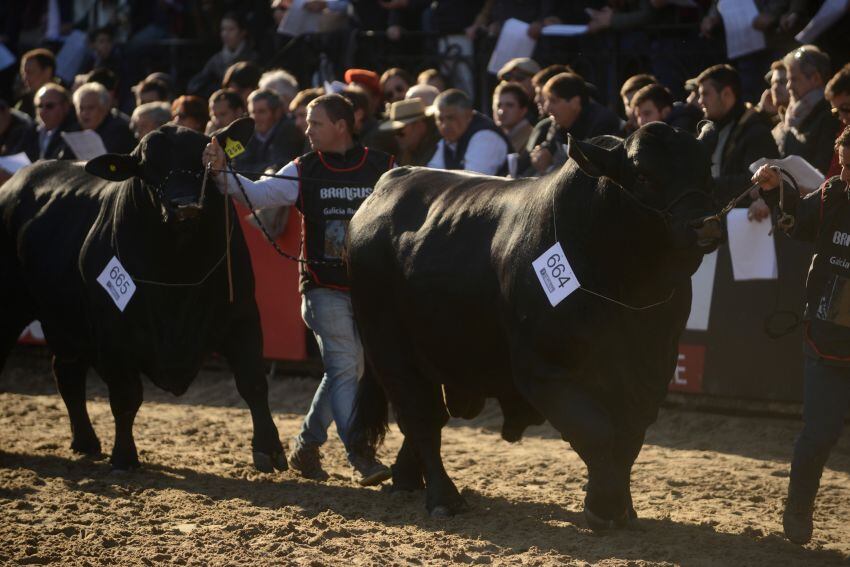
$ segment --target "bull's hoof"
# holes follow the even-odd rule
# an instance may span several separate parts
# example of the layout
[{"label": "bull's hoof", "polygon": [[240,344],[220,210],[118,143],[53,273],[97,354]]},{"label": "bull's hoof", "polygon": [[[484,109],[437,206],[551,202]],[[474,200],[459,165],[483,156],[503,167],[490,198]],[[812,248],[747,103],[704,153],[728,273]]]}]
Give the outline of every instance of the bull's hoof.
[{"label": "bull's hoof", "polygon": [[459,498],[458,500],[448,504],[439,504],[430,509],[429,508],[429,513],[432,518],[439,519],[444,519],[469,511],[469,506],[463,498]]},{"label": "bull's hoof", "polygon": [[644,528],[638,517],[636,512],[633,507],[630,507],[626,515],[622,518],[615,521],[615,526],[618,528],[633,531],[642,531]]},{"label": "bull's hoof", "polygon": [[606,520],[596,515],[585,505],[584,512],[584,516],[589,528],[596,532],[601,532],[609,530],[614,527],[614,522],[611,520]]},{"label": "bull's hoof", "polygon": [[253,451],[253,462],[256,469],[265,473],[272,473],[276,471],[285,471],[289,469],[285,453],[282,451],[273,453],[273,454],[264,453],[259,451]]},{"label": "bull's hoof", "polygon": [[137,458],[117,458],[113,455],[110,459],[111,469],[113,473],[123,473],[132,471],[140,468],[142,466]]},{"label": "bull's hoof", "polygon": [[100,441],[96,438],[81,438],[72,440],[70,448],[76,453],[94,457],[100,456],[102,452]]},{"label": "bull's hoof", "polygon": [[402,472],[401,468],[394,464],[391,466],[392,474],[392,491],[400,491],[411,492],[425,489],[424,480],[420,471],[412,474]]}]

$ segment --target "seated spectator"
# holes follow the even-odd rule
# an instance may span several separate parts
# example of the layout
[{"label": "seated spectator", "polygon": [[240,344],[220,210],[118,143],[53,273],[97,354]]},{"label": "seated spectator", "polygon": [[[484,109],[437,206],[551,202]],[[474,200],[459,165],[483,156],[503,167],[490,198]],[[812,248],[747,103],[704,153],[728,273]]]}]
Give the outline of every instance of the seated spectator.
[{"label": "seated spectator", "polygon": [[191,95],[183,95],[174,100],[171,107],[171,121],[176,125],[185,127],[198,132],[203,133],[209,120],[208,108],[204,100],[197,96]]},{"label": "seated spectator", "polygon": [[491,119],[473,109],[472,101],[466,93],[457,89],[449,89],[439,95],[434,103],[436,124],[441,136],[436,150],[427,167],[454,170],[463,170],[490,175],[505,175],[507,171],[506,157],[512,150],[509,140]]},{"label": "seated spectator", "polygon": [[119,78],[114,72],[106,68],[96,68],[86,75],[85,79],[85,83],[97,83],[103,85],[110,94],[111,108],[114,112],[112,113],[119,113],[129,124],[129,117],[125,114],[120,112],[117,108],[119,97],[118,91],[119,87]]},{"label": "seated spectator", "polygon": [[258,174],[270,168],[277,171],[301,153],[304,146],[304,138],[291,121],[283,120],[283,111],[278,94],[268,89],[261,89],[250,94],[248,101],[248,111],[255,123],[254,134],[248,143],[245,152],[235,158],[234,163],[236,168],[255,173],[249,177],[258,178]]},{"label": "seated spectator", "polygon": [[774,128],[773,132],[777,145],[782,156],[797,155],[802,157],[823,173],[827,173],[834,153],[833,146],[839,130],[839,121],[830,113],[830,106],[824,97],[825,84],[831,74],[829,56],[813,45],[805,45],[787,54],[784,59],[787,75],[787,82],[791,100],[782,122]]},{"label": "seated spectator", "polygon": [[768,84],[768,88],[759,106],[761,111],[765,112],[770,118],[774,126],[775,126],[784,119],[784,115],[790,101],[789,94],[787,88],[787,76],[785,66],[783,60],[778,60],[771,63],[771,70],[766,74],[765,79]]},{"label": "seated spectator", "polygon": [[135,102],[136,106],[151,102],[171,102],[171,96],[170,89],[164,81],[157,79],[153,79],[149,77],[140,82],[132,89],[135,96]]},{"label": "seated spectator", "polygon": [[[529,100],[533,100],[535,96],[535,88],[531,79],[540,71],[540,66],[532,59],[525,57],[523,58],[516,58],[509,61],[498,71],[497,78],[501,81],[517,84],[522,87],[525,91]],[[527,110],[529,111],[528,118],[531,123],[536,123],[539,117],[536,106],[532,106]]]},{"label": "seated spectator", "polygon": [[[28,115],[10,107],[5,100],[0,99],[0,157],[24,152],[32,162],[38,159],[38,140],[35,125]],[[6,178],[0,178],[0,182],[5,181]]]},{"label": "seated spectator", "polygon": [[370,114],[377,116],[383,111],[382,99],[383,93],[381,87],[379,75],[373,71],[364,69],[347,69],[344,75],[344,82],[350,85],[356,84],[363,88],[369,96],[370,102]]},{"label": "seated spectator", "polygon": [[53,83],[47,83],[37,91],[34,100],[37,111],[38,159],[69,159],[73,157],[62,138],[61,133],[79,130],[75,114],[72,109],[71,98],[67,90],[60,85]]},{"label": "seated spectator", "polygon": [[[747,105],[742,98],[740,75],[728,63],[709,67],[696,78],[699,92],[699,102],[706,118],[715,124],[717,139],[712,156],[711,174],[715,181],[715,198],[724,204],[736,196],[749,185],[752,174],[749,170],[750,164],[761,158],[779,158],[770,130],[770,123],[763,115]],[[751,208],[751,213],[758,220],[767,216],[768,211],[762,200]]]},{"label": "seated spectator", "polygon": [[243,99],[247,105],[248,97],[253,91],[257,90],[262,73],[261,68],[255,63],[248,61],[243,61],[231,65],[226,71],[223,78],[221,88],[232,90],[236,91]]},{"label": "seated spectator", "polygon": [[284,114],[288,114],[289,105],[299,90],[299,86],[296,78],[290,73],[282,69],[274,69],[263,73],[258,84],[258,89],[269,89],[277,93],[281,100],[281,105],[284,110]]},{"label": "seated spectator", "polygon": [[220,28],[220,36],[222,43],[222,50],[210,58],[200,72],[190,79],[186,90],[191,94],[196,94],[206,98],[222,85],[225,73],[230,66],[237,62],[255,59],[256,55],[249,45],[247,27],[241,16],[235,12],[229,12],[222,17]]},{"label": "seated spectator", "polygon": [[405,95],[405,99],[419,98],[425,106],[431,106],[436,98],[441,93],[436,87],[425,84],[417,84],[410,88]]},{"label": "seated spectator", "polygon": [[324,94],[323,88],[313,88],[300,91],[293,99],[289,107],[289,111],[292,115],[294,120],[294,124],[297,130],[306,136],[307,124],[307,106],[315,99]]},{"label": "seated spectator", "polygon": [[630,77],[624,82],[620,90],[620,95],[624,110],[626,121],[623,134],[627,135],[634,131],[638,126],[636,118],[633,113],[634,107],[632,104],[632,97],[641,89],[649,85],[658,83],[658,80],[653,75],[647,74],[638,74]]},{"label": "seated spectator", "polygon": [[387,70],[380,76],[380,86],[385,105],[386,104],[403,100],[406,92],[414,84],[412,78],[408,72],[403,69],[395,67]]},{"label": "seated spectator", "polygon": [[622,123],[618,116],[589,97],[589,89],[583,78],[574,73],[562,73],[550,79],[543,88],[544,108],[553,120],[545,141],[534,149],[530,154],[532,166],[541,175],[560,167],[567,159],[564,145],[567,141],[567,133],[580,140],[608,134],[614,135],[621,131]]},{"label": "seated spectator", "polygon": [[54,54],[49,50],[42,48],[27,51],[21,58],[20,73],[23,84],[26,88],[25,92],[15,105],[15,109],[23,112],[33,118],[35,117],[34,94],[43,86],[49,82],[56,82],[55,73],[56,62]]},{"label": "seated spectator", "polygon": [[638,128],[653,121],[664,122],[674,127],[680,128],[692,133],[696,133],[697,125],[703,117],[702,113],[696,108],[674,100],[670,90],[659,84],[652,84],[644,87],[635,93],[631,101],[631,113],[636,117]]},{"label": "seated spectator", "polygon": [[353,131],[356,139],[365,147],[375,148],[395,156],[398,151],[398,147],[394,136],[386,131],[382,131],[378,128],[379,124],[374,115],[370,114],[370,101],[367,92],[362,88],[356,85],[350,85],[339,93],[351,103],[354,109],[355,122]]},{"label": "seated spectator", "polygon": [[136,145],[136,140],[130,129],[129,122],[118,116],[111,113],[112,97],[105,87],[99,83],[86,83],[73,93],[73,101],[80,127],[84,130],[88,129],[96,132],[101,138],[107,152],[116,153],[130,153]]},{"label": "seated spectator", "polygon": [[417,77],[417,84],[431,86],[437,89],[438,93],[448,89],[448,81],[440,72],[440,71],[434,68],[429,68],[419,73]]},{"label": "seated spectator", "polygon": [[389,119],[380,125],[380,130],[393,132],[397,140],[399,151],[396,162],[400,165],[409,166],[424,166],[428,164],[436,151],[440,138],[440,134],[436,127],[432,114],[431,108],[427,108],[419,98],[412,98],[390,104],[388,113]]},{"label": "seated spectator", "polygon": [[150,132],[169,122],[172,116],[172,109],[169,103],[161,101],[155,101],[153,102],[144,103],[135,108],[131,116],[131,127],[137,139],[140,139]]},{"label": "seated spectator", "polygon": [[525,89],[517,83],[503,82],[496,87],[493,96],[493,115],[496,125],[500,127],[505,135],[509,138],[512,148],[519,154],[526,152],[525,148],[533,128],[527,118],[531,101]]},{"label": "seated spectator", "polygon": [[122,59],[123,55],[120,48],[115,43],[115,30],[110,26],[103,26],[90,31],[88,35],[90,51],[80,70],[86,71],[90,71],[96,68],[105,68],[109,69],[117,75],[122,75]]},{"label": "seated spectator", "polygon": [[[841,123],[842,129],[850,125],[850,63],[848,63],[833,76],[827,84],[825,88],[825,97],[831,104],[833,113]],[[836,150],[827,175],[828,178],[840,174],[840,166],[838,162],[838,153]]]},{"label": "seated spectator", "polygon": [[[537,73],[532,77],[532,85],[534,88],[534,96],[533,100],[536,107],[537,114],[540,118],[535,124],[526,146],[526,153],[528,154],[537,146],[544,142],[552,123],[552,118],[545,113],[544,105],[543,88],[548,80],[557,75],[564,72],[570,72],[573,70],[567,65],[562,65],[561,64],[548,66]],[[534,175],[534,171],[530,168],[530,161],[521,159],[519,172],[525,171],[525,175]]]},{"label": "seated spectator", "polygon": [[209,112],[210,120],[206,130],[208,134],[226,127],[239,118],[247,115],[247,108],[242,99],[235,91],[221,89],[212,94],[209,100]]}]

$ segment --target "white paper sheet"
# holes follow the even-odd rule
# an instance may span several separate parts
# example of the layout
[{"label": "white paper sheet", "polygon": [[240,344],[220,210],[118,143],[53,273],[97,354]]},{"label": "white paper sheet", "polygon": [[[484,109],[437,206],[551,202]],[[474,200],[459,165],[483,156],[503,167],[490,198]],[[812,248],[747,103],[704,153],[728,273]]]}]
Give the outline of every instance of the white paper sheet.
[{"label": "white paper sheet", "polygon": [[107,151],[99,135],[94,130],[85,130],[74,132],[62,132],[61,134],[63,139],[72,151],[77,159],[84,160],[88,160],[107,153]]},{"label": "white paper sheet", "polygon": [[822,173],[803,158],[795,155],[791,155],[781,159],[772,159],[762,158],[752,163],[749,167],[750,171],[754,173],[763,165],[768,164],[777,166],[789,172],[798,184],[798,188],[806,193],[811,192],[819,188],[826,178]]},{"label": "white paper sheet", "polygon": [[753,28],[752,23],[759,13],[753,0],[718,0],[717,8],[723,20],[726,38],[727,55],[731,60],[764,49],[766,45],[764,34],[760,31]]},{"label": "white paper sheet", "polygon": [[26,154],[22,152],[21,153],[5,156],[0,156],[0,168],[10,173],[14,173],[26,166],[31,164],[31,162]]},{"label": "white paper sheet", "polygon": [[0,71],[4,70],[15,63],[17,59],[13,53],[2,43],[0,43]]},{"label": "white paper sheet", "polygon": [[541,34],[545,36],[555,36],[566,37],[582,35],[588,33],[588,25],[557,24],[542,27]]},{"label": "white paper sheet", "polygon": [[850,0],[826,0],[821,6],[815,15],[804,28],[794,38],[802,44],[807,44],[811,43],[825,31],[836,23],[850,7]]},{"label": "white paper sheet", "polygon": [[692,276],[692,304],[690,314],[686,326],[688,330],[708,331],[710,311],[712,301],[717,259],[717,252],[705,255],[699,268]]},{"label": "white paper sheet", "polygon": [[488,72],[495,74],[511,59],[531,56],[537,41],[529,37],[527,33],[530,24],[514,18],[505,21],[488,65]]},{"label": "white paper sheet", "polygon": [[277,29],[277,33],[284,35],[295,36],[306,34],[317,33],[319,29],[319,25],[321,17],[321,13],[308,11],[304,7],[306,0],[294,0],[291,6],[286,12]]},{"label": "white paper sheet", "polygon": [[777,279],[777,261],[774,240],[770,232],[772,228],[772,223],[769,218],[761,221],[750,221],[747,217],[748,210],[744,208],[736,208],[731,211],[727,218],[727,227],[734,280],[738,281],[772,279]]}]

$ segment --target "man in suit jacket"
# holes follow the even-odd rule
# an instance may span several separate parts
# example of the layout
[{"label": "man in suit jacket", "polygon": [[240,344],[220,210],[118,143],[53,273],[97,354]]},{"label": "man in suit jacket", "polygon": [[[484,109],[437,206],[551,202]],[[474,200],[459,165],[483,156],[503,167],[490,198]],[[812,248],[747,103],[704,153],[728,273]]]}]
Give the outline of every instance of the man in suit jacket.
[{"label": "man in suit jacket", "polygon": [[60,85],[53,83],[48,83],[35,92],[34,103],[37,115],[38,159],[70,159],[74,157],[67,147],[61,135],[62,132],[75,131],[79,128],[68,91]]}]

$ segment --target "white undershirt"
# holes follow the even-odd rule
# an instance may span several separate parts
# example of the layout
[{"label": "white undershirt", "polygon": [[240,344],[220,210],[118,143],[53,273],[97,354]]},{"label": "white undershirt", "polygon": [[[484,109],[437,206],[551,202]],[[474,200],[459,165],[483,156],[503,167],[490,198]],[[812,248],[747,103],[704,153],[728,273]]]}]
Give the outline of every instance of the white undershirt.
[{"label": "white undershirt", "polygon": [[[467,146],[466,152],[463,158],[465,171],[475,172],[487,175],[495,175],[504,164],[508,151],[508,146],[502,137],[494,131],[488,130],[481,130],[472,136]],[[426,167],[440,169],[445,169],[444,150],[445,140],[441,139],[434,154]]]},{"label": "white undershirt", "polygon": [[261,209],[292,205],[298,200],[300,187],[298,166],[292,160],[275,174],[291,177],[294,179],[285,179],[264,176],[255,182],[239,174],[230,173],[228,174],[220,173],[214,177],[219,191],[224,192],[226,179],[228,186],[228,193],[241,203],[248,206],[242,193],[237,185],[235,177],[238,177],[254,208]]}]

